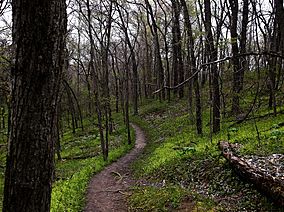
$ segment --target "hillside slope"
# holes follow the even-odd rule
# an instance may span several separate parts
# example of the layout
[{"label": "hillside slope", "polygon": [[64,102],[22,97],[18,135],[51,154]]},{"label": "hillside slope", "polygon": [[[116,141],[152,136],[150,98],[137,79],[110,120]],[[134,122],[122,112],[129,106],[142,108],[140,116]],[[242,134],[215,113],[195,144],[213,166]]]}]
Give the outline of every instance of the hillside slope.
[{"label": "hillside slope", "polygon": [[238,155],[257,155],[265,157],[271,155],[284,153],[284,129],[281,124],[284,117],[282,113],[275,117],[266,114],[270,112],[254,115],[262,118],[254,118],[239,125],[229,128],[229,126],[235,121],[223,120],[223,127],[220,133],[212,136],[212,142],[210,138],[209,114],[204,114],[204,128],[205,132],[202,137],[196,135],[193,123],[193,118],[189,116],[185,101],[181,101],[168,104],[151,101],[146,103],[141,109],[139,117],[133,117],[132,121],[137,123],[144,128],[148,136],[148,145],[143,156],[134,166],[136,176],[140,179],[141,183],[134,188],[133,194],[129,199],[129,204],[132,211],[225,211],[283,211],[280,207],[275,206],[268,198],[258,192],[253,185],[242,180],[236,175],[226,160],[222,157],[221,153],[218,149],[217,144],[220,140],[228,140],[233,143],[241,143]]}]

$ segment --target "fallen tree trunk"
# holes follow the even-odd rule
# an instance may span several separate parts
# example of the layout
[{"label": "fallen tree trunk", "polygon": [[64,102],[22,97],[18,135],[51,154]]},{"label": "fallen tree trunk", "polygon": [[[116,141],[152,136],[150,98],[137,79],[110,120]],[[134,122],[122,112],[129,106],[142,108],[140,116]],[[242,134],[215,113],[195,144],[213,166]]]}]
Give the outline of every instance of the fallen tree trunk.
[{"label": "fallen tree trunk", "polygon": [[237,174],[241,176],[244,179],[255,185],[258,190],[265,194],[268,198],[272,199],[275,203],[281,206],[284,206],[284,182],[283,180],[276,177],[274,177],[251,166],[243,159],[234,154],[233,150],[233,146],[229,142],[223,141],[218,144],[219,148],[222,152],[223,155],[233,167]]}]

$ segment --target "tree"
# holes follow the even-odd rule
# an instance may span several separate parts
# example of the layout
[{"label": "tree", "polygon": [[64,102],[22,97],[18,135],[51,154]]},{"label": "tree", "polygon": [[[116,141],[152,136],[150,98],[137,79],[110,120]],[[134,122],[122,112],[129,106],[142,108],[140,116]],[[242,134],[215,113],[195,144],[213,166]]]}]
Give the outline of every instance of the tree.
[{"label": "tree", "polygon": [[233,95],[232,102],[232,113],[237,115],[241,112],[240,103],[240,93],[243,88],[244,72],[247,66],[246,58],[239,59],[237,56],[239,53],[244,54],[246,51],[247,34],[248,16],[248,12],[249,4],[248,0],[244,0],[243,3],[242,21],[240,37],[240,43],[238,46],[238,37],[239,37],[237,29],[238,27],[238,18],[239,4],[238,0],[229,0],[231,11],[231,22],[230,26],[231,36],[232,54],[233,56],[232,60],[233,66],[233,82],[232,91]]},{"label": "tree", "polygon": [[[275,16],[273,33],[271,41],[271,50],[275,52],[283,53],[284,37],[284,28],[283,30],[284,25],[283,16],[284,18],[283,11],[284,11],[283,4],[283,0],[278,0],[280,1],[275,1],[274,6],[275,12]],[[269,101],[269,108],[273,108],[274,112],[275,116],[277,112],[276,105],[276,93],[278,85],[277,84],[277,72],[280,68],[281,71],[282,61],[282,59],[273,57],[269,61],[269,66],[270,66],[268,71],[270,96]]]},{"label": "tree", "polygon": [[51,188],[54,166],[54,146],[56,138],[56,115],[58,100],[58,96],[64,63],[65,51],[65,35],[67,26],[66,15],[66,5],[64,0],[24,0],[20,1],[12,1],[13,13],[13,42],[15,49],[14,63],[12,69],[12,80],[13,84],[12,93],[11,118],[11,129],[9,135],[9,150],[7,160],[5,177],[4,200],[3,211],[49,211],[50,207]]},{"label": "tree", "polygon": [[284,48],[284,5],[283,0],[279,0],[274,2],[275,6],[275,11],[276,15],[275,19],[278,26],[278,31],[280,42],[280,49],[283,54]]},{"label": "tree", "polygon": [[[127,28],[127,25],[129,25],[125,23],[121,9],[117,2],[117,11],[118,11],[121,23],[122,31],[124,32],[127,45],[130,50],[130,55],[132,64],[133,82],[133,113],[134,115],[138,115],[138,74],[137,70],[138,68],[137,62],[134,50],[135,46],[135,45],[131,43],[131,42]],[[125,11],[127,18],[128,20],[129,14],[125,9]],[[138,23],[139,25],[139,20]],[[139,29],[139,26],[138,27]]]},{"label": "tree", "polygon": [[[189,41],[188,42],[188,51],[190,67],[191,70],[190,73],[193,74],[197,71],[196,64],[196,58],[194,54],[194,39],[192,29],[192,25],[190,21],[188,9],[185,0],[181,0],[181,4],[183,8],[183,12],[185,21],[184,20],[185,27]],[[194,80],[195,101],[196,113],[196,124],[197,132],[198,134],[202,134],[202,108],[201,103],[200,88],[199,83],[198,74],[196,74],[193,80]]]},{"label": "tree", "polygon": [[[173,75],[174,84],[175,86],[184,81],[184,70],[183,66],[182,49],[182,42],[180,26],[180,11],[179,6],[180,8],[178,1],[174,0],[172,0],[172,11],[173,15],[172,36],[172,63]],[[178,91],[179,95],[179,98],[183,98],[184,94],[184,91],[182,86]]]},{"label": "tree", "polygon": [[238,23],[238,15],[239,5],[238,0],[229,0],[231,11],[231,22],[230,26],[231,36],[231,41],[233,60],[232,58],[233,68],[233,89],[232,94],[233,92],[232,105],[232,113],[237,114],[239,114],[240,110],[239,98],[240,90],[241,77],[240,76],[240,67],[239,58],[236,56],[239,54],[238,37],[237,27]]},{"label": "tree", "polygon": [[[166,78],[165,83],[167,86],[171,86],[171,80],[170,63],[169,58],[170,50],[168,42],[168,28],[170,27],[171,23],[172,16],[171,14],[169,19],[168,17],[169,15],[168,13],[170,5],[171,7],[170,3],[168,6],[164,1],[165,0],[158,0],[157,2],[162,11],[164,15],[164,18],[163,25],[160,29],[160,32],[162,36],[164,45],[164,51],[163,58],[165,61],[165,76]],[[169,103],[171,99],[171,93],[170,89],[167,89],[166,95],[167,93],[167,99]]]},{"label": "tree", "polygon": [[[218,68],[216,63],[215,63],[211,65],[212,87],[212,97],[213,117],[213,132],[215,133],[219,131],[220,131],[220,98],[219,81],[219,77]],[[209,62],[216,61],[218,57],[218,55],[217,48],[215,47],[213,35],[212,31],[211,12],[211,7],[210,0],[204,0],[204,10],[205,16],[204,21],[206,36],[206,43],[207,55],[209,58]]]},{"label": "tree", "polygon": [[[153,36],[154,41],[154,48],[155,66],[155,70],[158,77],[158,86],[161,88],[165,87],[164,86],[164,71],[163,67],[161,54],[160,49],[160,44],[159,40],[158,27],[154,14],[152,7],[148,0],[145,0],[146,7],[147,9],[147,13],[149,14],[150,18],[147,15],[149,25],[151,26],[151,32]],[[165,94],[164,90],[162,90],[160,95],[159,98],[164,100],[165,98]],[[150,25],[150,19],[152,23]]]}]

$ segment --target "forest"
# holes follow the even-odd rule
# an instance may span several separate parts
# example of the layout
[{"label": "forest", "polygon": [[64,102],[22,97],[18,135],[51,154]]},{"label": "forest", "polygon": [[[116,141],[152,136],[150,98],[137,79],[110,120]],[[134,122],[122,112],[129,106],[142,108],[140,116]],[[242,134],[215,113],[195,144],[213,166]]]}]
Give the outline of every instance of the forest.
[{"label": "forest", "polygon": [[284,4],[282,0],[90,0],[0,0],[0,209],[5,212],[25,212],[130,211],[283,211],[284,204]]}]

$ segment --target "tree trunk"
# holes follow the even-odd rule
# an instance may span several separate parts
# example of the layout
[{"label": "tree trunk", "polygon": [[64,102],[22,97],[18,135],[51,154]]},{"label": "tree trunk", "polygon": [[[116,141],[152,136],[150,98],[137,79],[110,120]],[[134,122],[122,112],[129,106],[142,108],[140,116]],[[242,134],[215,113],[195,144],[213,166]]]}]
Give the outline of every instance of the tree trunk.
[{"label": "tree trunk", "polygon": [[12,1],[13,13],[13,42],[15,49],[15,62],[12,69],[13,86],[12,91],[11,120],[11,128],[9,136],[9,147],[6,167],[3,211],[50,211],[50,203],[52,178],[54,171],[54,147],[56,139],[55,134],[56,116],[58,101],[58,97],[64,63],[65,39],[65,35],[67,26],[66,15],[66,5],[64,0],[44,0],[40,1],[30,0],[23,0],[21,1]]},{"label": "tree trunk", "polygon": [[[240,53],[243,54],[247,52],[247,33],[248,23],[249,5],[249,0],[244,0],[243,3],[242,22],[241,29],[240,48]],[[244,75],[245,72],[248,68],[248,62],[246,58],[245,57],[241,57],[240,60],[240,86],[241,90],[243,89]]]},{"label": "tree trunk", "polygon": [[[213,133],[216,133],[220,131],[220,99],[219,80],[219,76],[217,64],[212,64],[210,68],[211,70],[212,82],[212,97],[213,117]],[[205,17],[204,22],[206,34],[206,43],[207,55],[209,58],[209,62],[216,61],[218,57],[217,52],[217,50],[214,44],[213,33],[212,35],[211,10],[211,5],[210,0],[204,0],[205,13]]]},{"label": "tree trunk", "polygon": [[111,54],[112,62],[112,69],[114,78],[115,88],[115,112],[118,113],[119,111],[119,81],[116,70],[114,69],[116,69],[115,64],[115,59],[113,54]]},{"label": "tree trunk", "polygon": [[67,93],[69,97],[68,98],[74,99],[75,103],[73,101],[69,102],[72,103],[74,112],[75,115],[75,107],[74,105],[76,104],[78,112],[78,114],[80,121],[82,131],[84,131],[83,120],[82,114],[78,99],[76,96],[75,92],[73,90],[66,80],[63,80],[63,84],[65,85],[67,92]]},{"label": "tree trunk", "polygon": [[[172,42],[173,54],[173,65],[172,63],[174,78],[174,85],[176,85],[183,82],[184,80],[184,71],[182,54],[182,50],[181,43],[182,43],[180,25],[180,19],[179,21],[180,15],[180,11],[178,2],[175,0],[171,0],[172,4],[173,20],[172,32],[173,36]],[[184,94],[184,91],[183,86],[178,89],[179,98],[183,98]]]},{"label": "tree trunk", "polygon": [[86,2],[87,12],[88,30],[88,34],[90,41],[90,64],[91,76],[93,80],[94,88],[93,87],[95,105],[97,114],[98,126],[99,130],[101,147],[104,160],[106,161],[107,159],[106,155],[105,142],[104,135],[103,122],[101,105],[100,100],[100,91],[98,81],[99,83],[98,74],[96,73],[94,61],[95,61],[95,53],[94,55],[95,43],[93,38],[92,25],[92,18],[91,14],[90,1],[88,0]]},{"label": "tree trunk", "polygon": [[[189,48],[187,48],[191,51],[187,53],[190,54],[190,62],[191,74],[195,73],[197,71],[196,64],[196,58],[194,54],[194,40],[192,30],[192,26],[189,18],[189,14],[185,0],[181,0],[181,3],[183,7],[183,10],[185,22],[185,26],[187,31],[189,42]],[[202,109],[201,102],[200,89],[198,75],[197,73],[196,75],[193,80],[194,80],[195,101],[196,113],[196,126],[197,132],[198,134],[202,134]]]},{"label": "tree trunk", "polygon": [[240,105],[239,98],[240,100],[241,82],[240,67],[239,58],[236,56],[239,54],[238,39],[237,27],[238,21],[238,0],[229,0],[231,11],[231,22],[230,26],[231,36],[231,43],[232,49],[231,49],[233,57],[232,59],[233,67],[233,76],[232,95],[233,95],[232,102],[232,113],[237,116],[240,112]]},{"label": "tree trunk", "polygon": [[117,8],[122,25],[122,28],[124,32],[127,45],[129,47],[130,51],[130,56],[132,64],[133,84],[132,82],[133,88],[133,113],[134,115],[138,115],[138,76],[138,70],[137,72],[138,67],[135,53],[134,49],[134,45],[132,45],[131,40],[130,40],[127,27],[124,21],[122,13],[119,6]]},{"label": "tree trunk", "polygon": [[284,11],[283,0],[276,0],[278,1],[274,1],[275,5],[276,13],[276,18],[278,25],[278,31],[280,39],[280,44],[279,46],[282,52],[284,52]]},{"label": "tree trunk", "polygon": [[[283,21],[284,16],[283,11],[284,13],[283,0],[278,0],[280,1],[275,1],[274,5],[275,9],[275,19],[273,35],[271,42],[271,50],[275,52],[284,52],[284,19]],[[282,59],[274,58],[270,58],[269,61],[269,69],[268,73],[269,79],[269,90],[270,88],[269,108],[273,108],[274,112],[275,117],[277,113],[276,93],[277,91],[277,85],[276,81],[277,69],[281,69],[282,65]]]},{"label": "tree trunk", "polygon": [[[160,50],[160,46],[158,30],[158,26],[155,19],[153,11],[151,5],[148,0],[145,0],[147,11],[149,14],[151,18],[152,24],[152,29],[151,31],[154,38],[154,54],[156,63],[155,66],[156,71],[158,78],[158,86],[161,88],[165,87],[164,86],[164,72]],[[165,92],[163,89],[160,93],[160,97],[159,95],[160,100],[164,100],[165,98]]]},{"label": "tree trunk", "polygon": [[[167,16],[167,12],[163,7],[162,2],[158,1],[157,1],[160,7],[163,12],[164,16],[164,29],[162,33],[162,28],[160,31],[162,35],[164,42],[164,52],[165,70],[165,76],[166,78],[165,83],[169,88],[171,85],[171,74],[170,70],[169,51],[168,38],[167,40],[168,32],[168,28],[170,24],[170,20],[169,22]],[[172,101],[171,100],[171,92],[168,88],[166,94],[168,102]]]},{"label": "tree trunk", "polygon": [[129,146],[131,143],[131,137],[130,128],[129,111],[129,65],[127,61],[127,43],[125,40],[124,60],[125,58],[125,78],[126,76],[125,83],[125,102],[124,106],[125,110],[125,121],[127,130],[128,142]]}]

